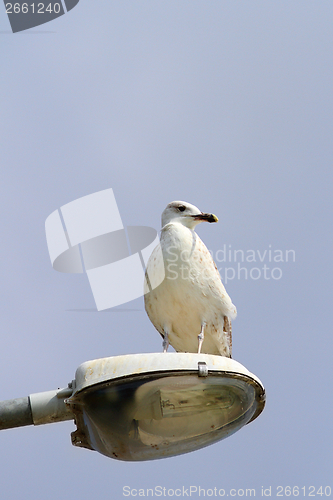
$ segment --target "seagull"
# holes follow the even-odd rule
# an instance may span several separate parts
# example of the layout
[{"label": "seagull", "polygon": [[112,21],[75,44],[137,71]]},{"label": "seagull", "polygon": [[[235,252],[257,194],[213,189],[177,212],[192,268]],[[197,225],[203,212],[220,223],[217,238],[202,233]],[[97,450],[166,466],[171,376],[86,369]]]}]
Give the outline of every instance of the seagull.
[{"label": "seagull", "polygon": [[[216,265],[209,251],[195,231],[196,226],[203,221],[211,223],[218,222],[218,218],[214,214],[201,212],[195,205],[182,201],[173,201],[167,205],[162,214],[162,226],[160,243],[153,251],[148,261],[146,269],[145,290],[144,298],[146,311],[151,321],[163,338],[163,351],[167,352],[170,343],[177,352],[194,352],[226,356],[231,358],[232,350],[232,335],[231,322],[237,315],[236,309],[225,289]],[[153,289],[151,285],[155,276],[161,273],[161,266],[164,266],[165,277],[161,283]]]}]

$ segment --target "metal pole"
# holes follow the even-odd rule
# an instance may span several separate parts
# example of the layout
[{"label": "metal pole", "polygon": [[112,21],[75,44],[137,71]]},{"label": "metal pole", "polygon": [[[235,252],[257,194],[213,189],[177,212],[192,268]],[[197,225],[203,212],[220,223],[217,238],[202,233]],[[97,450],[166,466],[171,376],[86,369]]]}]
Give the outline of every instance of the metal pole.
[{"label": "metal pole", "polygon": [[72,388],[66,388],[40,393],[31,394],[27,397],[14,399],[0,402],[0,430],[30,425],[38,425],[74,419],[74,415],[70,409],[66,404],[64,400],[72,395]]},{"label": "metal pole", "polygon": [[0,402],[0,430],[17,427],[25,426],[29,425],[33,425],[33,420],[30,403],[29,397],[24,397]]}]

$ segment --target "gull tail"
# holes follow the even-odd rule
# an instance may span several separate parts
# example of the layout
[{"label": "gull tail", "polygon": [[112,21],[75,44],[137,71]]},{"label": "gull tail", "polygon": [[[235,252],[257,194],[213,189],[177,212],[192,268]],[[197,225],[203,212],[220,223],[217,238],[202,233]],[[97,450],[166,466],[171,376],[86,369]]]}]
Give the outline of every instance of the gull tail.
[{"label": "gull tail", "polygon": [[224,323],[223,330],[226,334],[227,339],[229,346],[229,356],[231,359],[232,355],[232,329],[231,320],[226,316],[224,316]]}]

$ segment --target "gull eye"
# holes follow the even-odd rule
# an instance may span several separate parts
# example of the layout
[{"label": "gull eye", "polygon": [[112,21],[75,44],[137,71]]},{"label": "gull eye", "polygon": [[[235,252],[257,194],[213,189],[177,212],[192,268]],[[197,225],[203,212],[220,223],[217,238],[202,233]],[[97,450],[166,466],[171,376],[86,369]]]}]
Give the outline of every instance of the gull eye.
[{"label": "gull eye", "polygon": [[184,212],[186,209],[187,208],[183,205],[180,205],[177,207],[180,212]]}]

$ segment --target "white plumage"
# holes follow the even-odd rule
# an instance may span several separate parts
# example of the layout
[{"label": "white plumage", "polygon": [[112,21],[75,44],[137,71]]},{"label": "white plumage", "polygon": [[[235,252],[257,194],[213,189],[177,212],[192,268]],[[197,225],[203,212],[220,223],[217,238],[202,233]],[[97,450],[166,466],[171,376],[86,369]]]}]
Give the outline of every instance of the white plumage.
[{"label": "white plumage", "polygon": [[231,331],[231,319],[235,319],[237,312],[223,285],[217,268],[207,248],[194,230],[196,225],[202,221],[217,222],[217,217],[212,214],[203,213],[196,207],[188,203],[180,201],[176,201],[169,204],[162,214],[162,227],[160,245],[154,249],[147,265],[146,278],[152,277],[161,272],[161,266],[164,266],[165,277],[161,284],[152,290],[147,279],[145,291],[145,308],[150,319],[164,339],[163,344],[164,351],[168,349],[169,342],[177,352],[200,352],[231,357],[232,344]]}]

